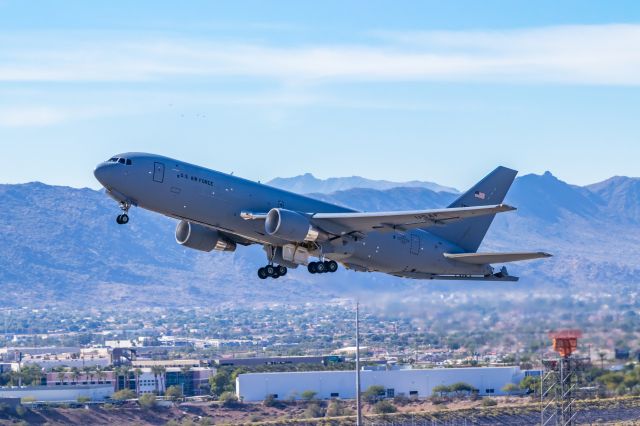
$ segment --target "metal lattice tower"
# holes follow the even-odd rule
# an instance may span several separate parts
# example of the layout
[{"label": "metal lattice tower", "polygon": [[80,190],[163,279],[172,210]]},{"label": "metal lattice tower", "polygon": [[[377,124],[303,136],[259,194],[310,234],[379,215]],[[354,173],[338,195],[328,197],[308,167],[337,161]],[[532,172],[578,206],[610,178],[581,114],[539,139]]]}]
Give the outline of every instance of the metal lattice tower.
[{"label": "metal lattice tower", "polygon": [[541,426],[572,426],[576,424],[576,400],[585,395],[582,387],[585,369],[590,363],[590,359],[572,355],[577,348],[577,339],[582,336],[579,330],[566,330],[549,334],[553,341],[553,348],[560,356],[556,358],[543,360],[544,370],[542,374],[540,387],[541,395]]}]

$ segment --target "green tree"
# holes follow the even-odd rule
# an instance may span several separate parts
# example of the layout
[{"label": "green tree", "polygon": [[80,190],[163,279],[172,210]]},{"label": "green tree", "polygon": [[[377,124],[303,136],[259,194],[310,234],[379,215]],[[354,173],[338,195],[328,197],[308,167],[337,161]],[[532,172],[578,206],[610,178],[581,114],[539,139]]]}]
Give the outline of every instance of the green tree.
[{"label": "green tree", "polygon": [[80,404],[85,404],[91,401],[91,398],[89,397],[84,396],[80,396],[77,398],[77,402]]},{"label": "green tree", "polygon": [[446,385],[438,385],[434,387],[432,392],[435,394],[438,394],[442,397],[448,394],[452,391],[450,387]]},{"label": "green tree", "polygon": [[527,394],[535,393],[539,390],[540,386],[540,378],[532,376],[527,376],[520,381],[519,385],[520,389],[526,391]]},{"label": "green tree", "polygon": [[513,383],[507,383],[506,385],[502,387],[502,391],[508,394],[512,394],[520,390],[520,387],[517,385]]},{"label": "green tree", "polygon": [[314,399],[317,394],[317,392],[312,390],[306,390],[301,393],[301,398],[306,401],[310,401]]},{"label": "green tree", "polygon": [[373,404],[383,398],[385,394],[385,387],[378,385],[371,385],[363,394],[364,399],[369,403]]},{"label": "green tree", "polygon": [[139,397],[138,401],[141,408],[146,409],[153,409],[156,405],[157,404],[156,395],[152,393],[146,393]]},{"label": "green tree", "polygon": [[474,387],[467,383],[463,382],[458,382],[453,384],[449,387],[450,391],[454,392],[457,396],[460,396],[464,394],[468,394],[474,391],[475,389]]},{"label": "green tree", "polygon": [[239,402],[237,396],[233,393],[228,391],[224,391],[221,395],[220,394],[219,401],[223,407],[232,407],[237,406]]},{"label": "green tree", "polygon": [[111,398],[117,401],[122,401],[130,399],[134,399],[136,396],[135,392],[129,389],[122,389],[112,394]]},{"label": "green tree", "polygon": [[183,393],[181,387],[174,385],[175,386],[171,386],[166,390],[165,395],[175,402],[179,399],[183,397]]},{"label": "green tree", "polygon": [[229,371],[226,369],[219,369],[217,373],[209,378],[209,382],[211,387],[211,392],[216,395],[220,395],[227,390],[231,380]]},{"label": "green tree", "polygon": [[390,401],[386,400],[381,400],[374,405],[373,408],[374,413],[379,414],[384,414],[395,413],[397,410],[396,406],[391,403]]}]

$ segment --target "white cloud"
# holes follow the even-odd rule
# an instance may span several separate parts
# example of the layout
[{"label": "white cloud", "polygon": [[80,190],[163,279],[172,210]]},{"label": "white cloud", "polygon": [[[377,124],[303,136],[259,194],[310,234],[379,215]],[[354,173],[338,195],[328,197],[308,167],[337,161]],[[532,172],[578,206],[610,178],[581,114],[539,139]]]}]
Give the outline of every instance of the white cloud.
[{"label": "white cloud", "polygon": [[[79,41],[57,35],[38,39],[4,41],[0,57],[0,81],[43,81],[66,82],[152,81],[190,77],[209,78],[221,76],[268,78],[292,84],[340,80],[359,81],[465,81],[615,85],[640,85],[640,25],[593,25],[550,27],[502,31],[393,32],[376,34],[377,39],[366,45],[318,45],[286,47],[236,43],[222,43],[191,39],[157,39],[101,35],[94,35]],[[21,46],[14,49],[5,46]]]}]

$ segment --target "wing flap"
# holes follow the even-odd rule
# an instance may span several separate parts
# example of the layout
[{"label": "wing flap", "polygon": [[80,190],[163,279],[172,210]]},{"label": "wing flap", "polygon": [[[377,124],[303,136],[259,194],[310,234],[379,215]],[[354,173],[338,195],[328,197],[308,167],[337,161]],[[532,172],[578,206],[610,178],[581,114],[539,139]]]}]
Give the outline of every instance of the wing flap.
[{"label": "wing flap", "polygon": [[551,254],[543,252],[511,252],[509,253],[444,253],[443,255],[447,258],[469,264],[484,264],[501,263],[535,259],[542,258],[547,258],[552,256]]},{"label": "wing flap", "polygon": [[342,229],[340,233],[345,233],[357,231],[366,232],[373,230],[391,230],[398,229],[402,230],[441,225],[471,217],[486,215],[515,210],[515,208],[505,204],[496,205],[438,209],[411,211],[385,212],[375,212],[367,213],[357,212],[335,213],[317,213],[312,215],[311,219],[314,224],[330,232],[338,228]]}]

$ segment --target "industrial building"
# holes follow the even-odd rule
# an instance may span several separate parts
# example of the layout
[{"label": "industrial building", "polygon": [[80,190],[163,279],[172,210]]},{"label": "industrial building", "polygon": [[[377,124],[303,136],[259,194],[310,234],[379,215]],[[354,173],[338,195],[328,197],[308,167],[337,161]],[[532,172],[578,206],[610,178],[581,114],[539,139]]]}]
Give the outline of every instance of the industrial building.
[{"label": "industrial building", "polygon": [[[449,385],[459,382],[464,382],[478,389],[479,395],[503,395],[502,388],[509,383],[517,383],[530,373],[516,366],[504,367],[414,369],[374,370],[361,370],[362,391],[373,385],[383,386],[387,397],[402,395],[410,397],[427,397],[432,395],[434,386]],[[318,371],[310,372],[249,373],[239,375],[236,380],[236,393],[241,400],[249,402],[263,400],[266,396],[271,395],[278,399],[300,398],[301,393],[308,390],[316,391],[316,397],[322,399],[338,398],[349,399],[355,398],[355,371]]]},{"label": "industrial building", "polygon": [[102,401],[110,397],[113,392],[113,385],[76,385],[74,386],[55,387],[49,386],[34,386],[12,387],[6,387],[0,388],[0,398],[24,398],[39,402],[76,402],[80,397],[87,398],[92,401]]}]

